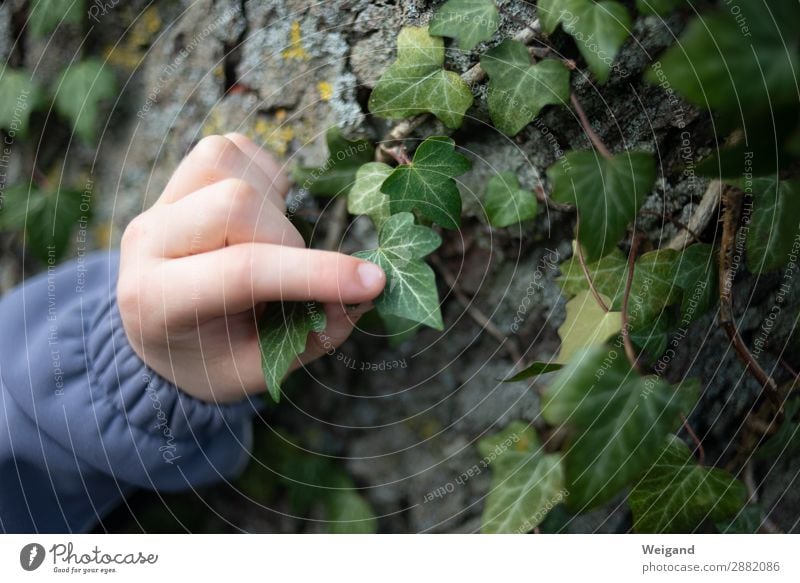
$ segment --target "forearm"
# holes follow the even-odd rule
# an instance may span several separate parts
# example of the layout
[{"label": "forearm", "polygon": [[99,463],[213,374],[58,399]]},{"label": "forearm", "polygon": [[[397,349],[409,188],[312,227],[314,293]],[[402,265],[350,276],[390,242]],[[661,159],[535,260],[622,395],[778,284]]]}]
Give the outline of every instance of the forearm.
[{"label": "forearm", "polygon": [[254,400],[220,406],[195,400],[149,369],[132,349],[123,330],[116,301],[118,254],[109,252],[88,256],[84,262],[70,262],[27,281],[0,301],[0,453],[0,519],[4,531],[44,531],[85,530],[130,491],[136,487],[175,490],[202,485],[233,476],[247,463]]}]

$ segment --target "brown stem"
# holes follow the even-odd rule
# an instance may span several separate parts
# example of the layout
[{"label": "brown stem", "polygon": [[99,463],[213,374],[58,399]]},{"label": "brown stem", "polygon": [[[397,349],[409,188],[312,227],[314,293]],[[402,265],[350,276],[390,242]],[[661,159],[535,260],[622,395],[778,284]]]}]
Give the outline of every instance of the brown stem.
[{"label": "brown stem", "polygon": [[[577,240],[575,246],[577,256],[590,290],[598,304],[604,312],[608,313],[610,309],[599,293],[595,286],[584,257],[581,245]],[[578,233],[580,229],[580,225],[578,221],[577,229]]]},{"label": "brown stem", "polygon": [[628,315],[628,308],[635,266],[635,262],[639,241],[638,233],[634,230],[631,242],[631,246],[628,258],[628,269],[622,301],[621,315],[622,325],[621,329],[623,342],[626,355],[631,364],[634,369],[641,373],[642,372],[635,349],[630,338],[630,327]]},{"label": "brown stem", "polygon": [[[412,132],[429,118],[429,114],[422,114],[412,118],[404,120],[394,126],[391,130],[377,146],[375,156],[377,161],[387,161],[387,149],[392,147],[392,143],[406,139]],[[513,36],[513,39],[526,45],[533,41],[539,31],[539,24],[538,20],[527,26]],[[482,81],[486,78],[486,73],[478,63],[463,73],[460,78],[469,85],[473,85]]]},{"label": "brown stem", "polygon": [[666,215],[657,211],[646,209],[641,209],[639,212],[642,214],[659,217],[670,222],[677,227],[684,230],[689,233],[692,239],[696,241],[700,239],[699,235],[693,231],[690,227],[678,220],[673,217]]},{"label": "brown stem", "polygon": [[695,450],[698,456],[698,464],[702,466],[705,461],[705,452],[701,442],[699,438],[690,425],[687,419],[682,412],[680,416],[684,427],[691,438],[695,445]]},{"label": "brown stem", "polygon": [[570,98],[571,102],[578,116],[584,130],[592,143],[601,155],[607,159],[611,159],[612,155],[599,136],[591,126],[590,122],[575,93],[571,91]]},{"label": "brown stem", "polygon": [[540,183],[537,183],[534,188],[538,202],[544,204],[549,208],[557,211],[571,213],[576,211],[576,208],[572,205],[555,202],[549,197]]},{"label": "brown stem", "polygon": [[719,278],[720,284],[720,324],[728,335],[738,356],[750,373],[762,386],[779,411],[781,410],[781,403],[776,383],[763,369],[749,350],[738,331],[733,315],[732,298],[732,291],[734,274],[732,264],[740,218],[743,194],[740,190],[733,188],[724,188],[722,194],[722,198],[724,206],[723,223],[723,231],[720,250]]}]

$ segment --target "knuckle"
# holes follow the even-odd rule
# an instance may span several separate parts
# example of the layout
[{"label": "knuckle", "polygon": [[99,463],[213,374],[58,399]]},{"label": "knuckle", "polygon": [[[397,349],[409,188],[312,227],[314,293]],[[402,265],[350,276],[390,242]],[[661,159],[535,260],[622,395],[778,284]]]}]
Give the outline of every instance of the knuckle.
[{"label": "knuckle", "polygon": [[222,194],[222,201],[226,208],[227,212],[232,215],[243,214],[248,214],[252,212],[254,203],[258,203],[259,196],[255,189],[247,182],[243,180],[235,178],[229,178],[220,183],[220,187]]},{"label": "knuckle", "polygon": [[129,223],[123,233],[120,244],[122,253],[126,253],[132,250],[147,238],[149,230],[149,215],[145,212],[133,218]]},{"label": "knuckle", "polygon": [[200,140],[193,150],[193,156],[205,169],[221,168],[231,165],[235,160],[238,154],[238,149],[233,142],[223,136],[217,135],[211,135]]}]

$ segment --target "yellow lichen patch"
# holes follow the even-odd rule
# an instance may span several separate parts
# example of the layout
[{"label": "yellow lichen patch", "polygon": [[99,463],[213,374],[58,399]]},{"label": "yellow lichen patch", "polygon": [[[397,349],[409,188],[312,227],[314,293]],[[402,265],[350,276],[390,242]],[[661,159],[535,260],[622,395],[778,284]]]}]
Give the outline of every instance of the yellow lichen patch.
[{"label": "yellow lichen patch", "polygon": [[224,80],[225,76],[224,66],[221,63],[214,68],[213,73],[214,76],[217,81],[220,81]]},{"label": "yellow lichen patch", "polygon": [[128,70],[132,70],[139,66],[143,53],[143,48],[152,42],[155,34],[162,26],[162,22],[156,8],[152,5],[136,21],[129,33],[117,43],[105,49],[104,55],[110,64],[121,67]]},{"label": "yellow lichen patch", "polygon": [[317,87],[320,97],[321,101],[329,101],[333,96],[333,87],[331,83],[325,81],[317,83]]},{"label": "yellow lichen patch", "polygon": [[106,63],[129,70],[133,70],[137,68],[142,57],[142,53],[138,46],[132,46],[128,43],[122,43],[115,46],[110,46],[105,49],[104,56]]},{"label": "yellow lichen patch", "polygon": [[221,112],[217,109],[212,109],[207,118],[203,126],[202,131],[203,136],[225,133],[225,121]]},{"label": "yellow lichen patch", "polygon": [[302,35],[299,21],[294,21],[291,26],[289,36],[289,47],[285,49],[282,53],[283,58],[287,60],[297,60],[306,61],[310,59],[310,55],[304,48],[302,45]]},{"label": "yellow lichen patch", "polygon": [[286,154],[290,141],[295,138],[295,133],[292,127],[281,123],[282,120],[277,120],[277,115],[274,123],[265,119],[260,117],[256,122],[253,129],[251,137],[268,149],[278,155],[282,156]]}]

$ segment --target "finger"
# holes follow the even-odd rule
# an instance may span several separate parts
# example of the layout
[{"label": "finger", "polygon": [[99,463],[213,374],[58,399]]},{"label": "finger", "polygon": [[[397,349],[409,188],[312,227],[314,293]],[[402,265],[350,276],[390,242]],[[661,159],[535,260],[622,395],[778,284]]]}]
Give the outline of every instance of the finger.
[{"label": "finger", "polygon": [[360,318],[373,307],[371,302],[365,302],[351,309],[339,304],[326,304],[325,309],[327,323],[324,331],[317,333],[311,333],[307,341],[306,349],[299,357],[297,362],[289,370],[294,370],[311,362],[324,355],[331,355],[347,340]]},{"label": "finger", "polygon": [[295,227],[277,207],[248,183],[238,179],[225,179],[194,192],[172,204],[159,206],[151,209],[154,225],[151,231],[153,235],[148,241],[151,253],[161,257],[174,258],[212,251],[227,246],[245,243],[267,243],[305,248],[304,240]]},{"label": "finger", "polygon": [[230,178],[235,178],[248,182],[257,190],[264,193],[279,209],[285,210],[285,203],[283,195],[273,184],[273,179],[269,176],[230,140],[222,136],[214,135],[203,138],[192,150],[180,164],[171,178],[158,201],[159,204],[169,204],[209,185]]},{"label": "finger", "polygon": [[[360,304],[354,309],[347,308],[339,304],[325,304],[326,322],[325,330],[319,333],[313,332],[308,335],[306,349],[291,366],[288,372],[296,370],[325,355],[332,355],[348,338],[361,316],[372,308],[371,302]],[[262,370],[260,348],[256,337],[245,343],[235,343],[236,349],[231,355],[236,367],[237,373],[242,382],[242,387],[247,394],[264,392],[267,388]],[[228,400],[241,398],[241,394],[233,394]]]},{"label": "finger", "polygon": [[248,243],[226,247],[210,252],[167,261],[160,265],[163,285],[170,285],[171,293],[163,295],[169,320],[196,322],[196,318],[205,319],[242,312],[253,307],[256,303],[272,301],[299,301],[312,300],[348,304],[360,303],[374,299],[381,293],[386,281],[385,274],[377,265],[354,257],[334,252],[306,249],[261,243]]},{"label": "finger", "polygon": [[276,189],[284,198],[289,190],[289,180],[281,165],[261,147],[245,135],[238,133],[229,133],[223,136],[231,141],[243,152],[248,156],[271,178]]}]

